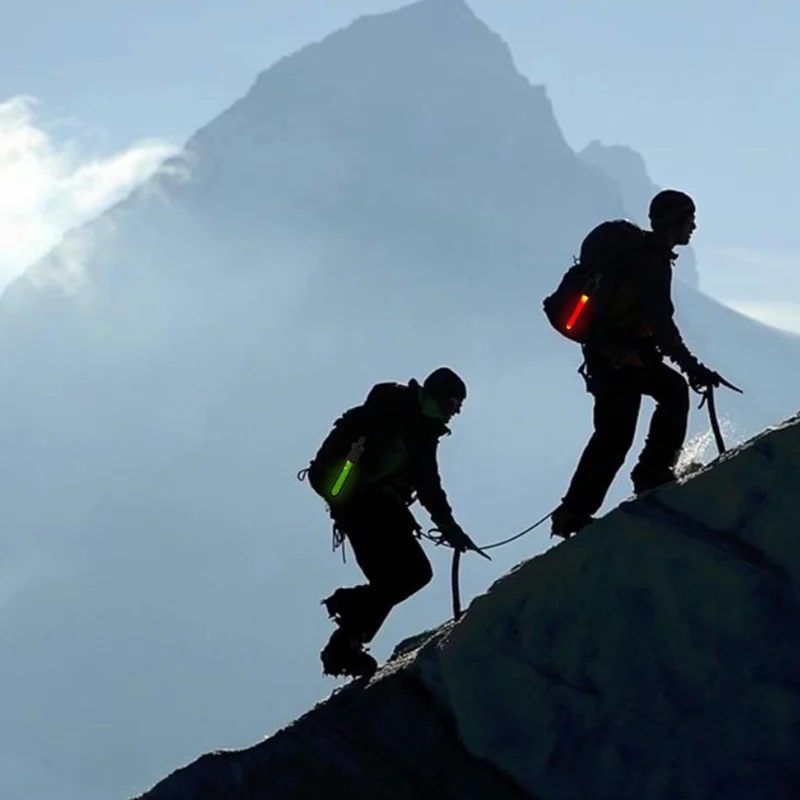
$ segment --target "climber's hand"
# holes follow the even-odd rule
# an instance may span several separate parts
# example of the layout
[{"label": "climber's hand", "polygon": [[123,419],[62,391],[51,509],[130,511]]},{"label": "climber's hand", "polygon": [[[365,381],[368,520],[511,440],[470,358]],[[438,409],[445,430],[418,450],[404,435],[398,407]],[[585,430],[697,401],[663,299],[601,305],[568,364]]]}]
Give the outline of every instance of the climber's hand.
[{"label": "climber's hand", "polygon": [[722,380],[719,374],[702,364],[698,362],[689,371],[687,375],[690,386],[696,392],[700,393],[709,388],[715,388],[719,387]]},{"label": "climber's hand", "polygon": [[441,527],[440,530],[444,541],[455,549],[463,552],[475,546],[470,538],[455,521]]},{"label": "climber's hand", "polygon": [[464,552],[471,550],[476,552],[491,560],[489,556],[481,550],[456,522],[453,522],[440,528],[443,539],[452,547],[460,552]]}]

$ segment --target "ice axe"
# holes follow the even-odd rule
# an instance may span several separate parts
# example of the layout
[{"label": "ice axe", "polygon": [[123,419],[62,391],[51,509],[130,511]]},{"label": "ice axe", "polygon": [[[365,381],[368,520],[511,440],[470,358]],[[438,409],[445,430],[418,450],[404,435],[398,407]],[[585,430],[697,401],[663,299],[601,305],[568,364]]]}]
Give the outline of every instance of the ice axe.
[{"label": "ice axe", "polygon": [[[712,430],[720,456],[725,453],[726,449],[719,425],[716,409],[713,385],[709,385],[703,392],[701,401],[697,408],[702,408],[704,404],[707,404]],[[743,391],[717,374],[718,384],[743,395]]]},{"label": "ice axe", "polygon": [[[433,541],[437,544],[444,544],[453,548],[456,553],[472,551],[477,553],[487,559],[492,560],[490,556],[481,548],[465,533],[463,534],[466,541],[466,546],[462,548],[456,548],[447,540],[440,529],[436,528],[430,528],[425,537]],[[439,533],[438,537],[433,536],[434,533]]]},{"label": "ice axe", "polygon": [[472,551],[477,553],[482,556],[488,560],[492,560],[490,556],[472,540],[469,536],[465,534],[466,538],[469,540],[469,544],[464,552],[468,551]]},{"label": "ice axe", "polygon": [[490,560],[492,558],[473,542],[471,547],[466,550],[462,550],[458,548],[454,548],[453,556],[451,564],[451,588],[453,608],[453,617],[455,621],[459,620],[462,614],[459,581],[459,572],[460,560],[462,553],[471,550]]},{"label": "ice axe", "polygon": [[[464,534],[468,542],[466,549],[453,547],[453,556],[451,564],[451,586],[453,606],[453,616],[456,621],[461,617],[462,613],[459,582],[459,571],[460,561],[462,553],[472,551],[477,553],[487,559],[492,560],[490,556],[482,549],[466,534]],[[439,529],[431,528],[424,537],[430,539],[437,544],[445,544],[452,547],[446,540]],[[433,537],[433,533],[440,533],[439,537]]]}]

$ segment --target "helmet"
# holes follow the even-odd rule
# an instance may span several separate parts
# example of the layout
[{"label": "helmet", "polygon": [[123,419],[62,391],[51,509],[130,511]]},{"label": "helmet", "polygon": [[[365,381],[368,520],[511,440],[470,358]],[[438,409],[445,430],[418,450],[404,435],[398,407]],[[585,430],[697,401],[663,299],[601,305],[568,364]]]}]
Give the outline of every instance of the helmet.
[{"label": "helmet", "polygon": [[695,203],[688,194],[674,189],[666,189],[655,195],[651,201],[649,209],[649,217],[653,230],[669,228],[673,226],[682,224],[690,219],[696,210]]},{"label": "helmet", "polygon": [[467,394],[467,388],[464,380],[448,367],[439,367],[427,376],[423,384],[423,391],[434,399],[442,413],[448,419],[454,414],[459,412]]}]

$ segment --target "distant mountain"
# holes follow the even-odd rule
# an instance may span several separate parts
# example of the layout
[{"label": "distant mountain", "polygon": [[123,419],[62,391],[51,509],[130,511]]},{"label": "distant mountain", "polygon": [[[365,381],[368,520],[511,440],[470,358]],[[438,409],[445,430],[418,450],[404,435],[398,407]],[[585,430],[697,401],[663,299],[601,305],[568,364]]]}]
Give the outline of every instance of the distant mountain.
[{"label": "distant mountain", "polygon": [[[573,153],[560,132],[545,91],[519,75],[506,45],[459,0],[424,0],[385,15],[366,17],[281,61],[258,77],[251,91],[191,138],[183,154],[105,215],[75,232],[1,296],[0,308],[0,473],[3,479],[0,647],[3,653],[1,761],[41,765],[41,772],[86,785],[84,800],[142,789],[176,764],[217,746],[243,746],[294,717],[330,689],[320,676],[318,653],[330,630],[318,600],[339,583],[356,579],[330,552],[330,521],[309,488],[294,481],[341,410],[361,401],[374,381],[418,377],[439,364],[450,364],[468,379],[469,399],[442,451],[442,474],[459,518],[478,542],[528,524],[556,505],[590,429],[590,403],[578,374],[579,352],[546,326],[540,307],[594,223],[626,213],[625,193],[614,180]],[[800,392],[799,341],[739,316],[679,281],[675,300],[690,347],[746,390],[746,396],[719,395],[728,443],[789,415]],[[439,622],[449,607],[447,580],[440,580],[392,616],[376,647]],[[498,553],[491,565],[464,565],[464,597],[482,591],[517,559],[550,545],[544,531]],[[692,434],[703,437],[709,426],[704,411],[693,413]],[[630,490],[624,473],[607,501],[610,508]],[[436,550],[435,567],[446,575],[447,556]]]},{"label": "distant mountain", "polygon": [[[630,147],[619,145],[604,145],[598,140],[592,140],[578,155],[589,165],[597,168],[617,182],[622,191],[625,209],[629,218],[644,226],[648,226],[648,210],[650,201],[657,192],[664,188],[653,183],[648,173],[644,158]],[[681,257],[677,263],[677,276],[697,290],[699,283],[695,253],[690,246],[682,251]]]}]

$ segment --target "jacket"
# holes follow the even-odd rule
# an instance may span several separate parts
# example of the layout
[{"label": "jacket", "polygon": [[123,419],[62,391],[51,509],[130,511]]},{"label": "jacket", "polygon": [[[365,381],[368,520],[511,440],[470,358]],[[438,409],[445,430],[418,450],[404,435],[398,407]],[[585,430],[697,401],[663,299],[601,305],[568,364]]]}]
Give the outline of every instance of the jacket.
[{"label": "jacket", "polygon": [[698,363],[687,347],[674,320],[674,307],[671,296],[672,263],[678,256],[670,250],[660,247],[650,232],[643,246],[630,255],[621,266],[620,283],[595,341],[588,346],[610,359],[635,365],[636,355],[657,351],[672,360],[686,373]]},{"label": "jacket", "polygon": [[[364,452],[358,464],[357,486],[346,502],[353,505],[366,493],[374,491],[390,491],[408,506],[413,502],[413,493],[429,514],[435,526],[442,528],[453,522],[452,510],[441,482],[437,457],[439,439],[450,432],[441,419],[426,416],[422,409],[422,386],[413,378],[408,385],[391,382],[375,384],[369,392],[361,409],[358,432],[365,437]],[[312,469],[323,469],[325,465],[312,463]]]}]

